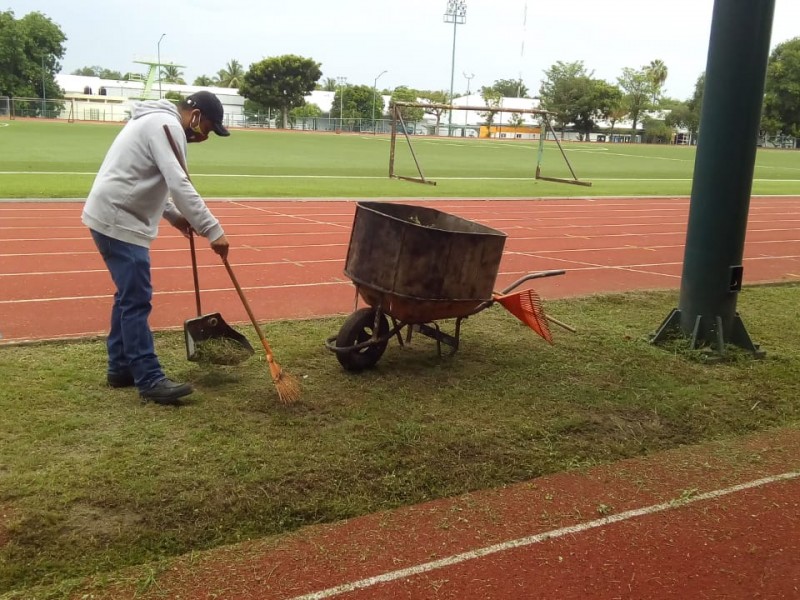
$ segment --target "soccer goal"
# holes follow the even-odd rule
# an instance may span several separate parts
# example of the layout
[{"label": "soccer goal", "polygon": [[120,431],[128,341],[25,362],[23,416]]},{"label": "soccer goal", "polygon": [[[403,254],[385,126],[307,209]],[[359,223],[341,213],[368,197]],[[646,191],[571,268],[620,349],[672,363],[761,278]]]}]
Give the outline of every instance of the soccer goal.
[{"label": "soccer goal", "polygon": [[[539,109],[516,109],[482,106],[459,106],[447,104],[400,102],[395,102],[390,105],[391,117],[391,135],[389,165],[389,177],[414,182],[432,185],[436,185],[436,181],[430,179],[425,176],[420,162],[414,148],[408,127],[403,117],[403,108],[413,108],[470,111],[477,111],[487,113],[514,113],[540,115],[539,121],[538,146],[534,175],[534,179],[559,183],[564,183],[590,187],[592,182],[580,180],[568,159],[560,142],[550,122],[552,113]],[[545,145],[545,141],[554,141],[564,162],[569,170],[572,178],[553,177],[544,175],[542,169]],[[395,160],[397,148],[398,130],[404,137],[416,168],[417,176],[398,175],[395,170]],[[505,130],[513,132],[514,127],[506,125]]]}]

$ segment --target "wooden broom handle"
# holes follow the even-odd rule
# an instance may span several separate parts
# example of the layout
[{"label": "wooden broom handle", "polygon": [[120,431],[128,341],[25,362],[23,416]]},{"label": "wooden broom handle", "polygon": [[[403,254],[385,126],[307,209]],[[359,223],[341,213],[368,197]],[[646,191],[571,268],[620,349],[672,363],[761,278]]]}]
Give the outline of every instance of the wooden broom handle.
[{"label": "wooden broom handle", "polygon": [[249,317],[251,322],[256,330],[269,359],[271,360],[273,355],[269,345],[259,325],[239,283],[227,259],[228,258],[222,258],[223,263]]}]

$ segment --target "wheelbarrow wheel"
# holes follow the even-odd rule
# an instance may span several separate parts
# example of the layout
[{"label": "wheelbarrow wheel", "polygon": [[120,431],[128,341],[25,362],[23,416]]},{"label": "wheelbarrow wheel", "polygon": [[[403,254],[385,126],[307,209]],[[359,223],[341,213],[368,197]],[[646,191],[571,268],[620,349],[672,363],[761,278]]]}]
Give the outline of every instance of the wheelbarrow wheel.
[{"label": "wheelbarrow wheel", "polygon": [[[388,341],[389,326],[387,318],[382,313],[378,325],[378,341],[367,345],[362,348],[348,351],[340,350],[336,352],[337,359],[344,368],[349,371],[359,371],[373,367],[381,357],[387,347]],[[336,346],[341,349],[348,348],[371,340],[374,334],[376,309],[366,307],[358,310],[350,315],[340,329],[336,339]]]}]

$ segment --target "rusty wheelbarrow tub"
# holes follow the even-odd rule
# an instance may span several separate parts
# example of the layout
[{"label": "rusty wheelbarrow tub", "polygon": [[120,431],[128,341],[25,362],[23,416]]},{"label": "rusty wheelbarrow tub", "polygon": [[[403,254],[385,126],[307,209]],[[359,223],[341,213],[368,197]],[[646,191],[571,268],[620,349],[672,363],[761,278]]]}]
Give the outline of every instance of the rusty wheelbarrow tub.
[{"label": "rusty wheelbarrow tub", "polygon": [[[497,297],[494,287],[507,235],[503,232],[432,208],[387,202],[358,202],[356,209],[344,272],[357,288],[356,309],[347,319],[337,334],[326,339],[326,347],[335,353],[342,366],[349,371],[359,371],[374,366],[382,355],[390,339],[394,337],[403,345],[402,330],[407,327],[407,343],[413,330],[436,340],[439,353],[443,344],[449,346],[452,354],[458,350],[461,321],[492,305]],[[561,274],[565,271],[546,271],[527,275],[504,290],[503,295],[529,279]],[[443,333],[436,321],[455,318],[455,332],[451,335]],[[359,296],[368,306],[358,309]]]}]

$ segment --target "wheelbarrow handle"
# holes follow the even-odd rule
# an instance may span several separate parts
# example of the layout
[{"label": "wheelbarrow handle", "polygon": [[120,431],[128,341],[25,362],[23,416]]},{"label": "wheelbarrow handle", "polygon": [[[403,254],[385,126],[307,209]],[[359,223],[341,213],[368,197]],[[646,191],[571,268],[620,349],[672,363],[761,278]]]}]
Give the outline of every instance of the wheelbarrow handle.
[{"label": "wheelbarrow handle", "polygon": [[499,295],[506,295],[523,283],[530,280],[540,278],[561,275],[565,274],[566,270],[549,270],[529,274],[519,279],[508,286],[501,291]]}]

